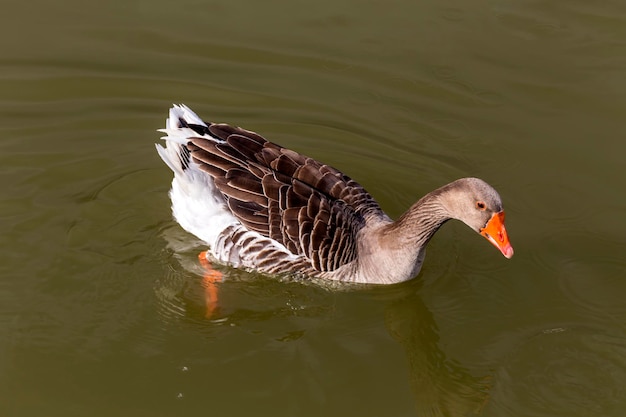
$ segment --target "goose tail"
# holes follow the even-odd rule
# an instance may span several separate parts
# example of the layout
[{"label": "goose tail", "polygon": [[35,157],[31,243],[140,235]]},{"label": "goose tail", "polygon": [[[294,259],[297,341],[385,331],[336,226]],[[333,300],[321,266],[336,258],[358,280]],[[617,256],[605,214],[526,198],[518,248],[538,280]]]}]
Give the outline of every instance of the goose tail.
[{"label": "goose tail", "polygon": [[166,147],[156,143],[156,148],[158,153],[161,158],[176,175],[184,176],[191,166],[191,160],[189,151],[186,146],[190,137],[202,137],[213,139],[208,133],[208,127],[191,109],[183,104],[174,104],[169,111],[169,116],[166,120],[166,127],[157,131],[167,134],[160,139],[166,140]]}]

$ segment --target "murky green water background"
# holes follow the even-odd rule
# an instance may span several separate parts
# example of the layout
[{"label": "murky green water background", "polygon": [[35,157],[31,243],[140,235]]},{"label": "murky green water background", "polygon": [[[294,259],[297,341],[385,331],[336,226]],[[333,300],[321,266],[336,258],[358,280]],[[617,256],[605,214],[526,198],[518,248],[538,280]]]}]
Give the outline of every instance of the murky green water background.
[{"label": "murky green water background", "polygon": [[[206,415],[247,416],[624,416],[626,412],[626,198],[623,162],[626,146],[626,8],[623,2],[396,1],[342,2],[163,1],[47,2],[6,3],[0,19],[0,416],[165,416]],[[397,216],[422,194],[461,176],[480,176],[494,185],[504,198],[509,232],[517,254],[509,261],[463,225],[448,223],[432,240],[424,269],[417,279],[399,286],[338,291],[233,272],[221,288],[222,308],[218,319],[206,319],[196,255],[203,246],[172,222],[167,195],[171,174],[153,150],[171,102],[185,102],[207,119],[240,125],[340,168],[367,187],[390,215]]]}]

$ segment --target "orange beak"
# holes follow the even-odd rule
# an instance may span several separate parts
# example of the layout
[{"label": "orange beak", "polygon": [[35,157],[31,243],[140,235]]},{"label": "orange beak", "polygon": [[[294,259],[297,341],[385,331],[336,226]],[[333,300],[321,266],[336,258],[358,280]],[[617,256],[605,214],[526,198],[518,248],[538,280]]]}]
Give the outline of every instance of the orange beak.
[{"label": "orange beak", "polygon": [[489,240],[493,245],[497,247],[506,258],[510,259],[513,255],[514,252],[509,240],[504,224],[505,215],[504,211],[494,213],[484,228],[480,229],[480,234]]}]

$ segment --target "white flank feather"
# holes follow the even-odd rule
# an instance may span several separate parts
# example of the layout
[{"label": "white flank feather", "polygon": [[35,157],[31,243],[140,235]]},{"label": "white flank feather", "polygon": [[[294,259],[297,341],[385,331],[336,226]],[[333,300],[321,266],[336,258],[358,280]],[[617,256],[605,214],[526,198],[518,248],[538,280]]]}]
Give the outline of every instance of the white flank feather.
[{"label": "white flank feather", "polygon": [[[227,227],[240,224],[227,208],[221,195],[216,189],[210,176],[199,169],[193,161],[185,162],[185,154],[181,145],[186,145],[190,137],[199,137],[200,135],[191,129],[182,126],[181,119],[188,123],[207,126],[193,111],[183,105],[174,105],[170,110],[165,129],[158,130],[168,135],[161,138],[166,141],[166,146],[156,145],[159,155],[175,174],[170,193],[173,215],[177,222],[186,230],[204,241],[213,249],[216,245],[218,237]],[[214,139],[209,136],[205,135],[201,137]]]}]

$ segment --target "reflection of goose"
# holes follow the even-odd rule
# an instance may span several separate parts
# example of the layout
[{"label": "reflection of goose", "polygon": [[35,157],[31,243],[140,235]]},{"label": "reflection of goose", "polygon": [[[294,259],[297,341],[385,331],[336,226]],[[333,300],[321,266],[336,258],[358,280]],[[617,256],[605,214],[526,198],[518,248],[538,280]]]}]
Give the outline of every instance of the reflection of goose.
[{"label": "reflection of goose", "polygon": [[414,293],[388,305],[386,312],[386,322],[389,333],[404,347],[408,362],[412,388],[419,417],[467,416],[479,414],[488,401],[489,379],[471,375],[467,369],[447,358],[440,348],[438,330],[432,315],[418,294]]},{"label": "reflection of goose", "polygon": [[381,209],[376,201],[358,184],[337,170],[307,157],[269,142],[255,133],[223,124],[206,124],[185,105],[175,105],[170,111],[165,130],[167,147],[156,145],[160,156],[175,173],[170,194],[174,216],[184,229],[197,236],[209,245],[211,257],[236,267],[272,274],[287,273],[350,282],[387,284],[409,280],[418,273],[423,262],[425,246],[441,225],[450,218],[461,220],[492,243],[508,258],[514,255],[504,225],[504,214],[499,194],[484,181],[474,178],[459,179],[432,192],[421,199],[396,221],[392,221]]}]

